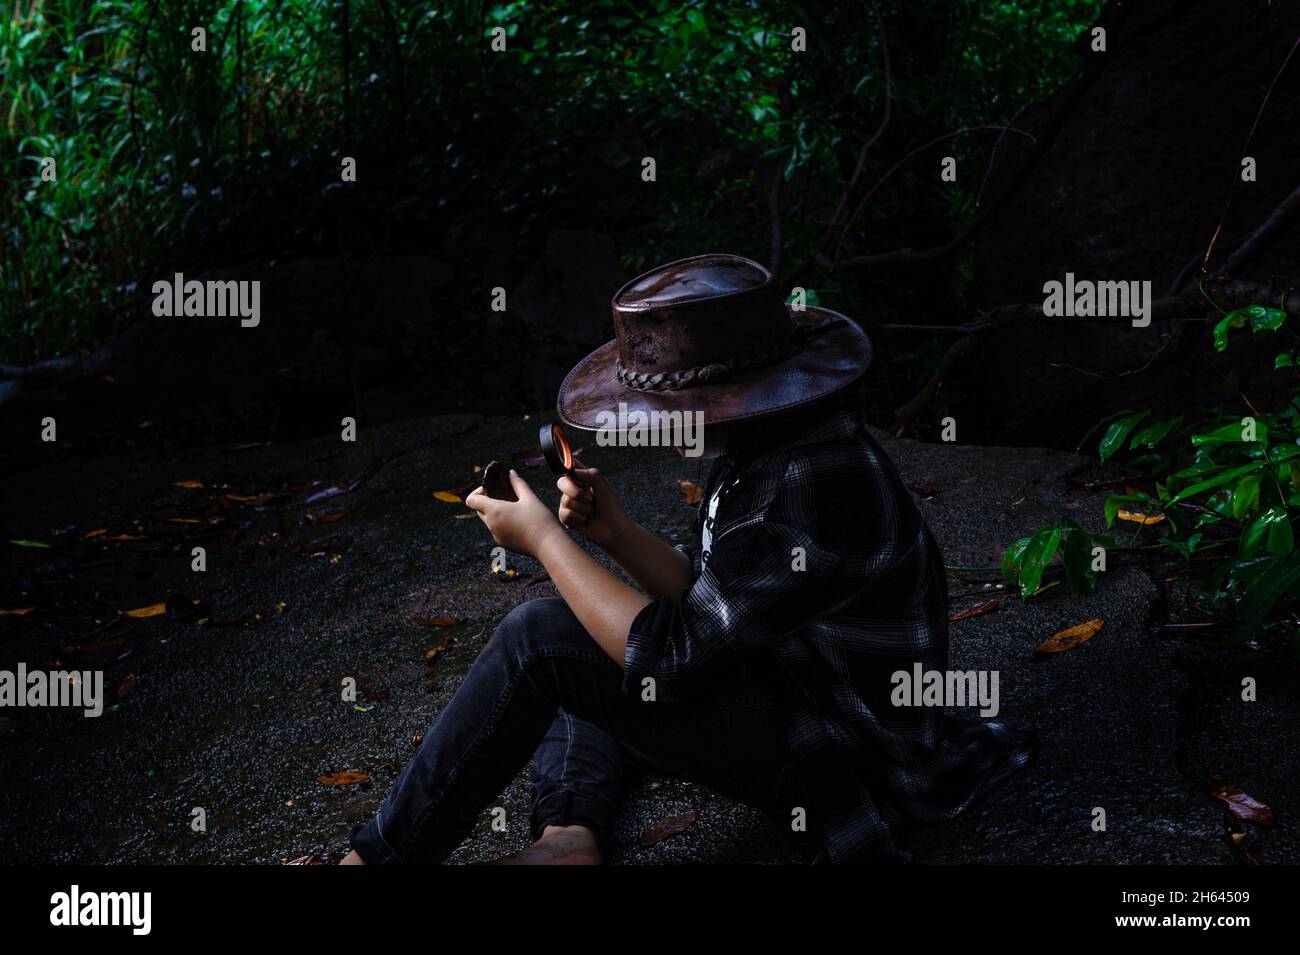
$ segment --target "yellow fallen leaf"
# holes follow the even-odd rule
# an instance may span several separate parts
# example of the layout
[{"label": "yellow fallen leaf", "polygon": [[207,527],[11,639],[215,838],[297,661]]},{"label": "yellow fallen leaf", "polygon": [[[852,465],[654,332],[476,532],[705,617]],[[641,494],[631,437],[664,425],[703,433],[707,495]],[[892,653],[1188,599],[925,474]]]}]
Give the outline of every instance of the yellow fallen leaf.
[{"label": "yellow fallen leaf", "polygon": [[1053,653],[1068,650],[1078,646],[1092,637],[1103,627],[1104,623],[1103,619],[1093,619],[1058,632],[1034,649],[1034,653]]},{"label": "yellow fallen leaf", "polygon": [[1164,515],[1160,513],[1149,515],[1138,512],[1133,512],[1121,509],[1117,514],[1118,519],[1149,525],[1159,523],[1165,519]]},{"label": "yellow fallen leaf", "polygon": [[166,603],[157,603],[123,612],[126,616],[134,618],[148,618],[166,614]]},{"label": "yellow fallen leaf", "polygon": [[204,489],[203,483],[197,480],[181,480],[183,481],[174,482],[174,486],[189,489]]},{"label": "yellow fallen leaf", "polygon": [[199,518],[173,517],[169,517],[164,520],[171,523],[186,524],[200,524],[204,522]]},{"label": "yellow fallen leaf", "polygon": [[7,615],[24,615],[32,611],[35,607],[27,607],[25,608],[20,608],[6,609],[0,608],[0,616]]},{"label": "yellow fallen leaf", "polygon": [[434,497],[439,500],[450,503],[461,503],[461,498],[451,491],[441,490],[433,493]]},{"label": "yellow fallen leaf", "polygon": [[460,625],[463,621],[451,615],[440,615],[432,617],[415,616],[411,618],[412,622],[423,626],[446,627],[451,627]]},{"label": "yellow fallen leaf", "polygon": [[684,499],[684,503],[688,505],[695,505],[700,503],[702,496],[703,489],[699,486],[688,480],[680,478],[677,482]]},{"label": "yellow fallen leaf", "polygon": [[323,784],[328,785],[345,785],[358,783],[368,781],[369,776],[360,772],[338,772],[326,775],[318,775],[318,781]]}]

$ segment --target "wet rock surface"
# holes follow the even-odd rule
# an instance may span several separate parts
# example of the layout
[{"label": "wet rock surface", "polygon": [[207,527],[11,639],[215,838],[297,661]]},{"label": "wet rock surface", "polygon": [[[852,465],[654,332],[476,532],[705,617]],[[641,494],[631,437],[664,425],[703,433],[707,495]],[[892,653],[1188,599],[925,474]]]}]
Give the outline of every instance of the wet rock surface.
[{"label": "wet rock surface", "polygon": [[[456,415],[360,428],[355,445],[330,436],[272,446],[145,453],[51,465],[8,476],[0,485],[6,538],[46,542],[50,548],[6,547],[0,568],[0,606],[36,606],[25,616],[0,616],[0,667],[102,669],[111,707],[96,720],[66,710],[8,709],[0,722],[0,839],[15,862],[277,862],[313,854],[333,862],[346,850],[347,832],[373,812],[501,617],[518,602],[555,593],[533,562],[520,557],[508,583],[491,573],[491,539],[464,507],[433,495],[465,488],[474,467],[535,447],[537,420]],[[1146,567],[1115,561],[1094,595],[1074,598],[1058,586],[1027,606],[1007,595],[995,611],[952,624],[952,667],[999,670],[1002,718],[1039,734],[1040,758],[962,819],[915,835],[919,862],[1230,862],[1242,859],[1229,836],[1223,804],[1208,795],[1208,777],[1221,774],[1275,809],[1277,826],[1250,835],[1253,855],[1267,862],[1297,861],[1296,686],[1284,664],[1244,648],[1230,650],[1152,635],[1166,595]],[[1067,477],[1096,478],[1080,457],[1038,450],[928,445],[882,438],[944,546],[955,613],[996,593],[994,566],[1005,544],[1064,514],[1098,531],[1103,491],[1072,490]],[[779,825],[693,784],[647,774],[633,780],[617,827],[614,862],[791,862],[798,857]],[[587,448],[583,459],[606,470],[634,517],[669,540],[687,540],[692,518],[675,480],[702,481],[704,467],[661,450]],[[451,862],[481,862],[521,848],[528,842],[528,786],[522,775],[493,804],[505,808],[506,831],[494,831],[489,810]],[[1029,651],[1060,629],[1095,617],[1106,620],[1101,632],[1077,649],[1035,661]],[[114,615],[164,601],[175,593],[206,601],[204,622]],[[644,849],[637,840],[655,821],[692,810],[698,818],[686,831]],[[559,501],[548,471],[515,465],[546,500]],[[1260,703],[1240,703],[1240,679],[1250,674],[1260,679]],[[325,786],[318,777],[345,771],[365,773],[369,782]],[[207,548],[207,572],[191,571],[192,547]],[[1091,830],[1095,807],[1106,810],[1106,832]],[[207,833],[192,831],[195,808],[206,814]],[[356,702],[341,698],[346,678],[356,680]]]}]

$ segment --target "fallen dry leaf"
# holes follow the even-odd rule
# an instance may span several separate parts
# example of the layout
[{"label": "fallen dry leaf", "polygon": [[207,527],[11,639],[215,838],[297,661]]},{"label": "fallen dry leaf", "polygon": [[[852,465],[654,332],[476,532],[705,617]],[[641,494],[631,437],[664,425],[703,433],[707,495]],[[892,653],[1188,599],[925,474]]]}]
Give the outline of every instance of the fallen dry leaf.
[{"label": "fallen dry leaf", "polygon": [[1091,638],[1103,627],[1104,623],[1103,619],[1093,619],[1058,632],[1034,649],[1034,654],[1044,654],[1060,652],[1074,648]]},{"label": "fallen dry leaf", "polygon": [[660,820],[641,834],[638,841],[640,847],[645,848],[656,844],[687,829],[697,820],[696,810],[692,809],[681,815],[668,817]]},{"label": "fallen dry leaf", "polygon": [[346,516],[346,511],[335,511],[321,515],[315,515],[310,512],[306,512],[305,519],[308,525],[316,525],[337,522]]},{"label": "fallen dry leaf", "polygon": [[1273,812],[1270,807],[1257,800],[1239,787],[1217,777],[1212,782],[1211,795],[1225,802],[1232,815],[1240,819],[1257,823],[1264,826],[1272,826],[1275,820]]},{"label": "fallen dry leaf", "polygon": [[120,542],[139,541],[149,539],[144,535],[123,534],[98,537],[97,539],[104,542]]},{"label": "fallen dry leaf", "polygon": [[178,517],[169,517],[165,519],[168,523],[189,524],[202,524],[203,520],[200,518]]},{"label": "fallen dry leaf", "polygon": [[1149,515],[1138,512],[1133,512],[1121,509],[1116,515],[1119,519],[1147,525],[1155,524],[1165,520],[1164,515],[1160,513]]},{"label": "fallen dry leaf", "polygon": [[461,503],[461,498],[451,491],[443,490],[434,492],[433,495],[436,499],[450,503]]},{"label": "fallen dry leaf", "polygon": [[459,625],[462,621],[454,616],[446,615],[437,615],[439,616],[429,617],[416,616],[411,618],[414,623],[424,626],[443,627],[450,627]]},{"label": "fallen dry leaf", "polygon": [[425,653],[425,661],[430,663],[434,661],[452,647],[453,642],[449,637],[435,646],[428,649]]},{"label": "fallen dry leaf", "polygon": [[360,783],[369,781],[369,776],[359,772],[345,771],[324,775],[318,775],[318,781],[325,785],[347,785]]},{"label": "fallen dry leaf", "polygon": [[0,608],[0,616],[11,615],[23,616],[35,609],[34,607],[26,607],[24,608],[18,608],[6,609]]},{"label": "fallen dry leaf", "polygon": [[255,494],[249,495],[228,493],[223,495],[225,499],[240,503],[262,503],[270,499],[274,495],[268,494]]},{"label": "fallen dry leaf", "polygon": [[174,486],[187,489],[204,489],[204,486],[202,482],[197,480],[181,480],[183,481],[174,482]]},{"label": "fallen dry leaf", "polygon": [[356,489],[360,484],[360,480],[344,485],[334,485],[327,487],[312,494],[307,498],[305,503],[309,504],[313,504],[319,501],[350,493]]},{"label": "fallen dry leaf", "polygon": [[961,612],[954,614],[949,617],[950,622],[953,622],[981,615],[992,611],[998,607],[1000,603],[1000,597],[996,596],[989,600],[980,602]]},{"label": "fallen dry leaf", "polygon": [[678,479],[677,482],[683,496],[684,503],[688,505],[695,505],[700,503],[703,491],[701,487],[686,479]]},{"label": "fallen dry leaf", "polygon": [[89,531],[83,536],[83,540],[99,537],[107,533],[107,528],[100,528]]},{"label": "fallen dry leaf", "polygon": [[916,485],[911,485],[910,489],[923,499],[927,499],[936,495],[939,491],[938,485],[931,483]]},{"label": "fallen dry leaf", "polygon": [[130,617],[139,619],[160,616],[166,613],[168,604],[164,603],[158,603],[125,611],[124,615]]},{"label": "fallen dry leaf", "polygon": [[119,682],[116,693],[116,700],[120,701],[130,694],[136,682],[136,678],[133,672],[125,674],[127,675]]}]

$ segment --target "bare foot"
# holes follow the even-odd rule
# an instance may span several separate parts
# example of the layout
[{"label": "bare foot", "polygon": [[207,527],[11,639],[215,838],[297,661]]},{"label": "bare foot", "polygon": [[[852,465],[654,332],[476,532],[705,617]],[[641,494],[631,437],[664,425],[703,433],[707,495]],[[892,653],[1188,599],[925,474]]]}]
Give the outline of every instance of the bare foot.
[{"label": "bare foot", "polygon": [[494,864],[509,865],[601,865],[603,861],[594,832],[588,826],[546,826],[541,836],[532,846],[515,855],[496,860]]},{"label": "bare foot", "polygon": [[341,865],[364,865],[366,864],[355,850],[348,853],[339,863]]}]

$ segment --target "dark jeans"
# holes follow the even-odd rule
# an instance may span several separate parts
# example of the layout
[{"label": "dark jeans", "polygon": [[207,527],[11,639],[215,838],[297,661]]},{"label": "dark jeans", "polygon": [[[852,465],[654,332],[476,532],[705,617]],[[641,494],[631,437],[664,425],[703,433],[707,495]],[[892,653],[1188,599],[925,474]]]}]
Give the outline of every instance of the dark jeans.
[{"label": "dark jeans", "polygon": [[627,755],[665,773],[686,778],[789,821],[793,804],[793,772],[782,723],[768,694],[743,682],[717,698],[670,703],[645,701],[622,691],[623,671],[595,643],[561,599],[533,599],[509,612],[477,659],[457,692],[433,724],[375,817],[352,832],[352,846],[367,864],[443,862],[472,830],[479,814],[536,753],[532,833],[535,838],[546,825],[582,824],[591,827],[603,842],[608,838],[618,805]]}]

